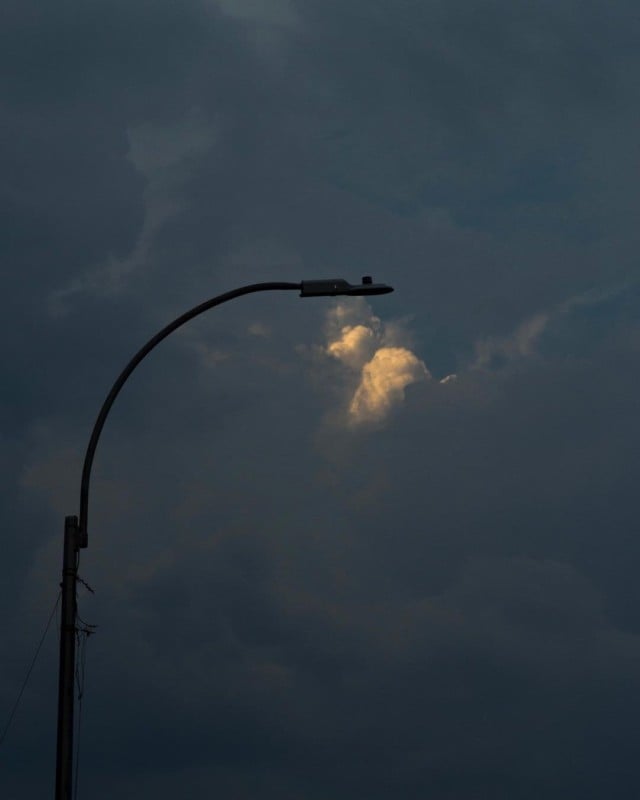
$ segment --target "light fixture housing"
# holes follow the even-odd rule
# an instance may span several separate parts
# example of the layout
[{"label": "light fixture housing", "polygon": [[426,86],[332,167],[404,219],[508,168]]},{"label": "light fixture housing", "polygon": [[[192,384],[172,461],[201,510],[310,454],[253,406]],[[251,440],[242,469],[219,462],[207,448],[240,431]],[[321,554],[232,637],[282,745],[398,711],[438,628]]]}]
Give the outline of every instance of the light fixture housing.
[{"label": "light fixture housing", "polygon": [[351,284],[347,281],[343,279],[335,279],[302,281],[300,285],[300,297],[337,296],[364,296],[384,294],[394,291],[392,287],[385,284],[375,284],[370,276],[363,276],[361,284]]}]

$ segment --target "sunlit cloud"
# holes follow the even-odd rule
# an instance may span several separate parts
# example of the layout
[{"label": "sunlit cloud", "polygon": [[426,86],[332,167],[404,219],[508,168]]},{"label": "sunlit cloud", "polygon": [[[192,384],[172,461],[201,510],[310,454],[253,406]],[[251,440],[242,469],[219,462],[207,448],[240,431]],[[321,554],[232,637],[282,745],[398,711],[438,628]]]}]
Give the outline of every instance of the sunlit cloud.
[{"label": "sunlit cloud", "polygon": [[349,384],[347,406],[347,420],[350,425],[380,422],[386,418],[392,409],[403,402],[405,390],[408,386],[419,381],[430,379],[430,373],[425,365],[401,340],[408,337],[399,324],[385,325],[374,315],[365,301],[361,300],[356,303],[339,303],[328,312],[326,354],[340,362],[353,374],[354,380]]},{"label": "sunlit cloud", "polygon": [[418,381],[428,379],[430,375],[425,365],[410,350],[400,347],[381,347],[375,353],[372,359],[363,366],[360,383],[349,406],[350,419],[355,423],[382,421],[394,406],[402,403],[406,387]]},{"label": "sunlit cloud", "polygon": [[375,352],[376,340],[374,332],[371,328],[364,325],[347,326],[342,327],[340,338],[330,343],[327,347],[327,352],[347,365],[356,369],[361,368]]},{"label": "sunlit cloud", "polygon": [[[347,377],[342,416],[335,417],[350,426],[383,422],[394,409],[402,405],[407,387],[418,382],[431,380],[432,376],[424,363],[413,352],[408,332],[402,321],[383,322],[375,316],[366,301],[361,298],[356,301],[338,302],[327,314],[326,343],[322,353],[339,362],[345,367]],[[441,376],[436,383],[448,392],[454,391],[459,379],[467,373],[500,371],[532,358],[540,358],[540,345],[550,328],[577,308],[595,305],[620,293],[621,289],[617,287],[609,291],[591,292],[570,298],[553,308],[540,311],[523,320],[511,331],[501,336],[486,337],[476,342],[474,357],[457,372]]]}]

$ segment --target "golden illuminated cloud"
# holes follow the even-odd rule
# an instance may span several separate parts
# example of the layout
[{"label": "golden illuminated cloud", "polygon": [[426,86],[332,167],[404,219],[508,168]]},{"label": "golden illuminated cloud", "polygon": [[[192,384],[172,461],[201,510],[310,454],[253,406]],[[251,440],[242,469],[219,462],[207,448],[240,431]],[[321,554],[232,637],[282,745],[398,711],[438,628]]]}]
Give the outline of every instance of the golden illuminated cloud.
[{"label": "golden illuminated cloud", "polygon": [[431,377],[424,363],[407,347],[402,345],[403,332],[400,325],[385,326],[373,314],[366,302],[361,300],[356,303],[338,303],[328,314],[326,353],[346,366],[354,375],[356,379],[349,387],[349,399],[347,405],[349,424],[354,425],[383,421],[392,408],[402,403],[406,386]]},{"label": "golden illuminated cloud", "polygon": [[342,328],[340,338],[330,343],[327,347],[328,353],[352,368],[361,368],[375,350],[376,343],[373,329],[364,325],[360,324],[353,326],[346,325]]},{"label": "golden illuminated cloud", "polygon": [[386,416],[393,406],[401,403],[404,398],[404,390],[408,385],[431,377],[426,367],[409,349],[401,347],[381,347],[375,353],[372,359],[363,366],[361,373],[361,380],[349,407],[351,421],[355,423],[381,421]]}]

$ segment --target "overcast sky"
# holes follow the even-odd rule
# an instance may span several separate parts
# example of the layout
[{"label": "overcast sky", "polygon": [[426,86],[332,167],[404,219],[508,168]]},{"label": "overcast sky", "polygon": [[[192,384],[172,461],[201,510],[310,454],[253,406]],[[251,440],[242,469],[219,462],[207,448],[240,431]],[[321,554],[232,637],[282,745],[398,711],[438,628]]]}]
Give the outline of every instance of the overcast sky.
[{"label": "overcast sky", "polygon": [[[77,513],[81,462],[93,420],[114,378],[139,346],[173,317],[216,294],[256,281],[372,276],[395,287],[394,295],[364,299],[298,299],[296,292],[253,295],[213,310],[164,342],[130,379],[107,422],[95,462],[88,549],[81,556],[80,615],[99,628],[87,644],[78,797],[101,800],[119,797],[243,800],[554,800],[640,797],[640,538],[638,528],[640,277],[638,264],[640,29],[637,3],[626,0],[120,0],[4,0],[0,23],[1,237],[3,279],[1,416],[3,627],[0,663],[0,726],[10,711],[58,592],[64,515]],[[38,800],[53,794],[58,635],[53,625],[1,751],[0,795],[8,800]]]}]

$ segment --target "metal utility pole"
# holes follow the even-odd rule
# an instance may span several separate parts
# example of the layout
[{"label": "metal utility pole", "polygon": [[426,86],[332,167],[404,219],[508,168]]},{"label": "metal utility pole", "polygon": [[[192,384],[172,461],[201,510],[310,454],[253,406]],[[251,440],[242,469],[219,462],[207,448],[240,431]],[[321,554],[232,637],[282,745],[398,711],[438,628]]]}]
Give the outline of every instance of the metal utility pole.
[{"label": "metal utility pole", "polygon": [[73,763],[73,721],[77,602],[76,597],[78,561],[79,560],[78,521],[77,515],[65,517],[61,599],[60,649],[59,671],[56,790],[56,798],[71,798]]}]

